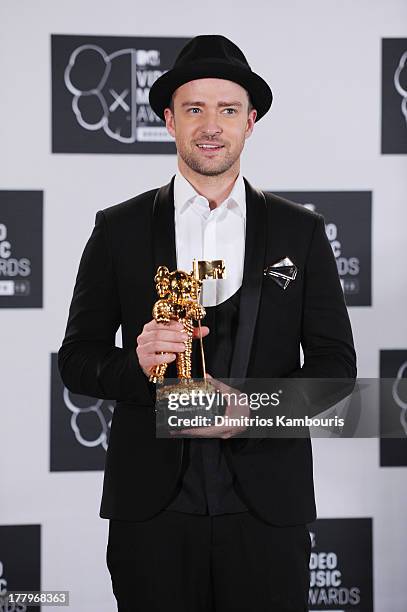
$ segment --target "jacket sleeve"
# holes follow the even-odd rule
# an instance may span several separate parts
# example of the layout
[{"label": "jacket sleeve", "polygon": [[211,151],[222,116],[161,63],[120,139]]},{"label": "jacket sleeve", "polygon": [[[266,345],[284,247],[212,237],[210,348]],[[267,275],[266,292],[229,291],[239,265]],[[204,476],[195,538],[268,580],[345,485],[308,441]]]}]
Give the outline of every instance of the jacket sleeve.
[{"label": "jacket sleeve", "polygon": [[336,378],[348,377],[355,378],[357,373],[356,362],[352,331],[334,255],[325,231],[324,219],[320,214],[316,221],[305,269],[304,305],[301,338],[301,343],[304,355],[304,363],[301,369],[290,374],[294,377],[317,378],[331,377]]},{"label": "jacket sleeve", "polygon": [[121,311],[118,290],[107,228],[107,223],[103,211],[99,211],[96,216],[94,229],[84,249],[80,262],[70,307],[65,336],[58,354],[58,366],[63,383],[70,391],[101,399],[120,400],[133,400],[142,405],[152,405],[151,385],[139,365],[136,350],[136,337],[132,347],[125,349],[115,346],[115,335],[121,323]]},{"label": "jacket sleeve", "polygon": [[301,344],[304,356],[303,366],[289,374],[289,378],[306,379],[295,383],[294,387],[300,391],[301,399],[292,413],[314,415],[335,404],[352,392],[357,373],[356,357],[351,326],[343,292],[340,281],[334,255],[325,231],[324,217],[317,215],[304,272],[304,301],[301,334]]},{"label": "jacket sleeve", "polygon": [[[304,355],[303,366],[289,373],[282,379],[273,379],[273,383],[282,391],[280,409],[276,412],[287,417],[311,417],[328,409],[349,395],[353,391],[357,372],[356,359],[351,326],[333,252],[326,234],[323,216],[317,215],[304,268],[303,308],[300,340]],[[264,417],[271,416],[269,407],[255,411],[257,415]],[[265,437],[271,434],[266,427]],[[256,437],[260,437],[258,429]]]}]

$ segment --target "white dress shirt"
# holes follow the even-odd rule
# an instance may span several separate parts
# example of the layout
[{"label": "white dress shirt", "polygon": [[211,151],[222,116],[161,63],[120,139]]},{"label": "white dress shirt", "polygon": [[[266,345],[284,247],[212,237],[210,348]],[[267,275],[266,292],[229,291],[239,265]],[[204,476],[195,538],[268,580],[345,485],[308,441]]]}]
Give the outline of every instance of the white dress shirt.
[{"label": "white dress shirt", "polygon": [[223,259],[225,263],[226,279],[208,279],[203,281],[201,292],[200,303],[205,306],[215,306],[225,301],[230,297],[242,286],[245,244],[246,202],[245,187],[242,175],[238,176],[230,194],[219,206],[211,210],[207,199],[198,193],[178,170],[175,177],[174,188],[175,228],[177,268],[189,273],[192,271],[192,262],[194,258],[198,260],[212,260]]}]

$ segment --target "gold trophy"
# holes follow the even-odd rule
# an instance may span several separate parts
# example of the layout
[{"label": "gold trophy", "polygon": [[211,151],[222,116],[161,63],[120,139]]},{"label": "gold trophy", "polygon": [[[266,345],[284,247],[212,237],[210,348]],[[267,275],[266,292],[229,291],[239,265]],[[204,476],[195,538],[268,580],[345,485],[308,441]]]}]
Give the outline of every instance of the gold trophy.
[{"label": "gold trophy", "polygon": [[[156,289],[160,299],[155,302],[152,313],[155,320],[159,323],[169,323],[172,319],[181,322],[187,335],[185,352],[176,353],[177,378],[181,380],[177,386],[178,392],[181,385],[189,389],[192,382],[192,352],[193,322],[198,321],[199,335],[203,368],[204,385],[208,384],[205,380],[206,375],[203,342],[201,331],[201,320],[206,316],[205,308],[198,302],[203,280],[210,278],[215,279],[225,279],[225,266],[223,260],[205,261],[198,261],[194,259],[191,274],[177,269],[171,273],[166,266],[159,266],[155,277]],[[151,370],[149,381],[156,383],[163,383],[168,363],[164,363],[154,366]],[[168,388],[166,393],[171,392]]]}]

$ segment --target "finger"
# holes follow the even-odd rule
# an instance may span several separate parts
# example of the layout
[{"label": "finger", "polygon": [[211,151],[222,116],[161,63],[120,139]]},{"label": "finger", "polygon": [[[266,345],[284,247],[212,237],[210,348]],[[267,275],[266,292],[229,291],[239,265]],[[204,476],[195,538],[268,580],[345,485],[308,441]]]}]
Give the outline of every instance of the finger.
[{"label": "finger", "polygon": [[228,439],[235,436],[243,431],[232,431],[234,432],[230,432],[222,436],[223,439]]},{"label": "finger", "polygon": [[[201,332],[202,337],[204,337],[208,335],[210,331],[208,327],[206,326],[201,326]],[[199,331],[199,327],[194,327],[193,332],[193,339],[196,339],[200,337]]]},{"label": "finger", "polygon": [[179,430],[178,434],[185,436],[215,437],[221,437],[225,434],[231,431],[231,427],[211,426],[206,427],[201,427],[185,429]]},{"label": "finger", "polygon": [[144,369],[148,369],[157,365],[164,363],[170,363],[176,359],[176,354],[172,353],[161,353],[163,354],[157,353],[159,354],[154,354],[145,358],[140,364]]},{"label": "finger", "polygon": [[188,338],[188,334],[184,331],[172,330],[174,331],[159,329],[156,330],[144,332],[139,336],[138,341],[138,345],[144,345],[156,341],[183,342],[185,342]]},{"label": "finger", "polygon": [[217,427],[206,427],[204,428],[194,428],[178,430],[170,430],[171,436],[193,437],[216,438],[228,439],[246,430],[246,427],[231,427],[227,428]]},{"label": "finger", "polygon": [[165,363],[170,363],[176,359],[176,354],[172,353],[166,353],[162,354],[156,354],[144,360],[142,365],[143,369],[149,370],[153,367]]},{"label": "finger", "polygon": [[193,437],[206,437],[204,438],[211,437],[218,437],[220,436],[213,434],[215,433],[210,433],[206,432],[206,428],[192,428],[194,429],[182,430],[175,433],[171,432],[172,435],[177,435],[184,438]]},{"label": "finger", "polygon": [[168,322],[157,322],[154,318],[152,320],[145,324],[143,329],[149,331],[153,331],[159,329],[164,329],[183,330],[183,324],[178,321],[172,319]]},{"label": "finger", "polygon": [[158,324],[157,328],[145,329],[137,338],[137,345],[141,346],[153,341],[158,340],[172,341],[179,342],[185,342],[188,338],[188,334],[181,325],[181,329],[175,328],[173,325],[172,328],[163,326],[163,324]]},{"label": "finger", "polygon": [[164,341],[185,342],[188,338],[188,333],[184,330],[180,331],[176,330],[170,331],[172,330],[166,330],[158,329],[157,331],[150,333],[151,337],[161,341],[164,340]]},{"label": "finger", "polygon": [[235,436],[247,430],[247,427],[243,426],[241,427],[232,427],[227,430],[221,437],[225,439]]},{"label": "finger", "polygon": [[174,342],[158,341],[154,341],[142,345],[142,355],[146,355],[145,356],[159,352],[181,352],[185,351],[185,342]]}]

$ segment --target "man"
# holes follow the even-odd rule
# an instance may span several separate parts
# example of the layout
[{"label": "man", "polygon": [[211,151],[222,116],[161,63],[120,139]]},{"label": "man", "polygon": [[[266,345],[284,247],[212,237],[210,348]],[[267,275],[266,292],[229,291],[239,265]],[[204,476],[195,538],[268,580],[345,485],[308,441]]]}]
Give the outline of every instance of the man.
[{"label": "man", "polygon": [[[189,439],[157,439],[155,434],[154,387],[148,378],[153,365],[168,362],[168,375],[175,376],[173,360],[185,347],[185,336],[180,323],[159,324],[152,320],[152,306],[157,298],[153,280],[158,265],[191,271],[192,259],[224,259],[228,279],[203,282],[202,302],[207,312],[202,329],[208,372],[215,378],[327,377],[352,379],[357,375],[352,333],[334,259],[321,216],[295,204],[253,188],[240,174],[240,154],[256,123],[269,109],[273,98],[267,83],[252,71],[239,48],[223,36],[197,36],[182,49],[173,68],[158,79],[150,91],[150,105],[164,121],[177,146],[178,172],[169,184],[97,213],[95,227],[80,262],[64,340],[58,355],[63,383],[74,392],[117,400],[111,427],[100,516],[110,519],[107,559],[119,611],[176,609],[182,611],[301,612],[307,610],[310,542],[306,524],[315,519],[311,448],[310,439],[247,439],[232,428],[222,428],[209,439],[201,428],[191,430]],[[298,269],[295,278],[285,290],[262,271],[287,256]],[[115,347],[115,333],[122,325],[123,348]],[[300,368],[300,343],[304,353],[304,365]],[[196,341],[193,362],[199,367]]]}]

